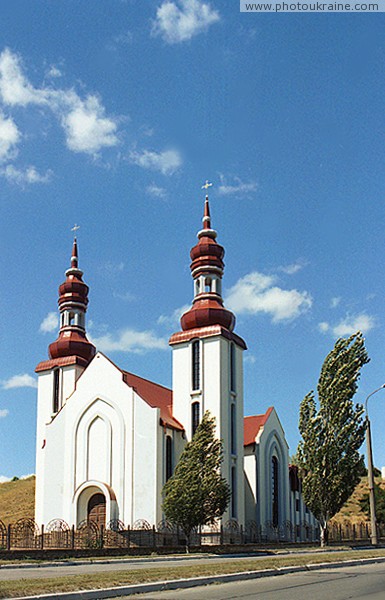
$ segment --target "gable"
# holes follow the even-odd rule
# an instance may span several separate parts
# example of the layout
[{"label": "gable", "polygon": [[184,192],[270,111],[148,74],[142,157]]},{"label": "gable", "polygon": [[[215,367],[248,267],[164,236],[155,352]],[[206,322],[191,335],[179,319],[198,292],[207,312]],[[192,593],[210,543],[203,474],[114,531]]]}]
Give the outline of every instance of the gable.
[{"label": "gable", "polygon": [[260,430],[265,425],[271,414],[273,410],[273,407],[269,407],[265,414],[261,414],[257,415],[244,417],[244,447],[255,443]]},{"label": "gable", "polygon": [[183,431],[184,427],[172,416],[172,390],[138,376],[126,371],[122,371],[123,381],[135,391],[139,397],[145,401],[151,407],[160,409],[160,415],[162,423],[163,424],[177,430]]}]

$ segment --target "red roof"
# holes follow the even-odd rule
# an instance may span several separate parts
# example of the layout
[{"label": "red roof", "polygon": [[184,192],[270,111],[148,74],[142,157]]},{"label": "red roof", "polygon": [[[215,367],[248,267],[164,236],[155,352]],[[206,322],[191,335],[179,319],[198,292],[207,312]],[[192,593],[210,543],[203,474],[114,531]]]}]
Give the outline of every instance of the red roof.
[{"label": "red roof", "polygon": [[74,356],[65,356],[40,362],[36,367],[35,372],[41,372],[46,370],[50,370],[56,367],[61,367],[70,366],[76,364],[80,365],[80,366],[84,367],[88,366],[89,362],[85,359],[79,356],[72,355]]},{"label": "red roof", "polygon": [[183,431],[184,427],[172,416],[172,407],[173,399],[171,390],[160,385],[150,381],[128,372],[122,371],[123,377],[123,381],[135,390],[136,393],[148,404],[152,407],[160,409],[160,415],[162,423],[171,427],[171,428]]},{"label": "red roof", "polygon": [[230,331],[220,325],[210,325],[212,326],[207,326],[174,333],[170,338],[169,343],[171,346],[182,342],[189,341],[195,337],[200,339],[220,335],[227,339],[232,340],[239,346],[244,349],[248,349],[243,339],[233,332]]},{"label": "red roof", "polygon": [[260,430],[266,423],[274,407],[269,407],[265,414],[244,417],[244,446],[250,445],[255,443],[256,438]]}]

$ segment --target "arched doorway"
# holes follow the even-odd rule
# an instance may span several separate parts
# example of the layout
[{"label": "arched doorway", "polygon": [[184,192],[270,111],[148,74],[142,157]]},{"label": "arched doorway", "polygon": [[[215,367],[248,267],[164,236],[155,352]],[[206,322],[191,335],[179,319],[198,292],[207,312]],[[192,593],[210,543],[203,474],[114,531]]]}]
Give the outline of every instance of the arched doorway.
[{"label": "arched doorway", "polygon": [[100,527],[101,525],[106,526],[106,499],[103,493],[96,493],[91,496],[88,502],[87,511],[87,517],[88,521],[94,522]]}]

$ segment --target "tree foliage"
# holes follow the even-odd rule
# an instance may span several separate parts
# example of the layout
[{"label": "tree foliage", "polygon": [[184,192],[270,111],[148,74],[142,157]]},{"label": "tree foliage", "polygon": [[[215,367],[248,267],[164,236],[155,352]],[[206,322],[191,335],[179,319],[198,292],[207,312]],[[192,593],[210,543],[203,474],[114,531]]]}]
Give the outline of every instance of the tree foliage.
[{"label": "tree foliage", "polygon": [[317,388],[319,406],[318,411],[314,391],[306,395],[300,406],[299,428],[302,439],[298,447],[297,455],[303,478],[302,485],[304,501],[321,524],[321,544],[327,543],[327,523],[335,515],[350,496],[359,480],[362,469],[363,458],[359,453],[365,434],[365,424],[362,418],[363,406],[359,404],[354,405],[352,399],[357,390],[357,384],[362,366],[369,362],[362,334],[358,332],[347,339],[340,338],[324,361]]},{"label": "tree foliage", "polygon": [[224,513],[229,502],[230,492],[229,485],[220,473],[220,467],[222,460],[222,441],[215,438],[215,419],[207,410],[192,439],[186,446],[176,467],[174,474],[166,483],[163,489],[163,510],[167,519],[173,524],[179,526],[185,533],[188,545],[192,530],[199,526],[212,523]]}]

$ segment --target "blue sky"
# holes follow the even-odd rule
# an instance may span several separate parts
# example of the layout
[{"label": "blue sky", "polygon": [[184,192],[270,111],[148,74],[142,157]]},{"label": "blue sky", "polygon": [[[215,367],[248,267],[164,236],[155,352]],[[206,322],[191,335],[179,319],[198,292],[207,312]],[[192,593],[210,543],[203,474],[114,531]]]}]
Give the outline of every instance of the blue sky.
[{"label": "blue sky", "polygon": [[[384,263],[384,110],[385,16],[381,14],[240,14],[237,0],[148,0],[140,4],[131,0],[61,1],[2,0],[0,22],[0,181],[2,260],[0,361],[0,479],[34,472],[36,397],[34,367],[47,356],[47,346],[56,336],[57,288],[69,263],[73,223],[79,223],[80,264],[90,288],[88,331],[91,339],[121,367],[169,386],[171,382],[171,353],[166,340],[178,327],[178,314],[193,298],[188,255],[200,225],[204,196],[200,186],[208,177],[213,183],[210,194],[213,223],[226,250],[224,287],[227,303],[237,314],[236,330],[249,344],[245,359],[245,414],[256,414],[275,404],[293,453],[297,446],[298,403],[316,385],[321,365],[336,338],[362,328],[372,362],[363,369],[357,401],[385,382]],[[385,465],[385,392],[370,400],[376,465]]]}]

